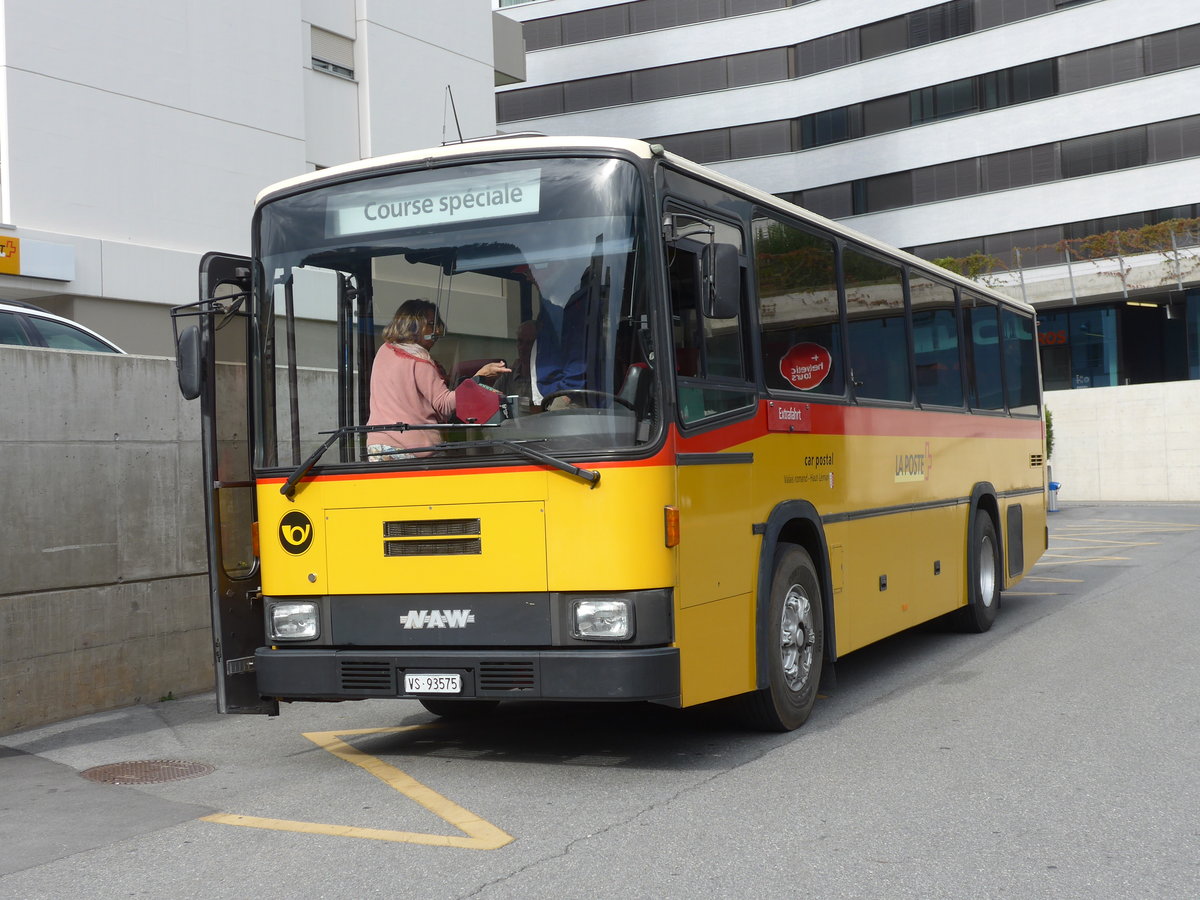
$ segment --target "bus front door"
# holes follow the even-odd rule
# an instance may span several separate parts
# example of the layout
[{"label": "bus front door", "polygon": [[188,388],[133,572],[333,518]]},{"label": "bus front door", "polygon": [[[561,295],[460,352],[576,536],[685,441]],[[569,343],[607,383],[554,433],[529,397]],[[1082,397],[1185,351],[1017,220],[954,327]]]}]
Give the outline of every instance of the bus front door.
[{"label": "bus front door", "polygon": [[180,336],[182,388],[186,366],[182,346],[190,340],[199,346],[196,361],[202,424],[202,452],[208,568],[218,711],[224,713],[278,714],[278,701],[260,698],[254,670],[254,652],[265,643],[260,571],[253,544],[255,507],[247,397],[248,314],[251,262],[248,258],[211,253],[202,258],[199,275],[200,302],[194,306],[196,334]]}]

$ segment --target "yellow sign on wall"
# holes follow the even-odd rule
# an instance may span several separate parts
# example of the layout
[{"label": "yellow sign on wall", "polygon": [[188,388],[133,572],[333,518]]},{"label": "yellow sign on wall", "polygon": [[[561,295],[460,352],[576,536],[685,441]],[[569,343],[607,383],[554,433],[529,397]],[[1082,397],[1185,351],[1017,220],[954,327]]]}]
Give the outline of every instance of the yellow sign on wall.
[{"label": "yellow sign on wall", "polygon": [[20,274],[20,238],[10,237],[0,237],[0,274]]}]

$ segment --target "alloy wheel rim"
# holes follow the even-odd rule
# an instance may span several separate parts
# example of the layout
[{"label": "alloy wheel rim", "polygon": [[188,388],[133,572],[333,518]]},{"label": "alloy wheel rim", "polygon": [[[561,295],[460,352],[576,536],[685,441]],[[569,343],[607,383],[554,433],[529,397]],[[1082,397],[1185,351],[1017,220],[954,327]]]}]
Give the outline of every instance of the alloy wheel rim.
[{"label": "alloy wheel rim", "polygon": [[780,636],[781,661],[784,678],[789,688],[794,691],[799,690],[808,681],[813,663],[815,629],[811,602],[800,585],[793,585],[788,591],[783,603]]}]

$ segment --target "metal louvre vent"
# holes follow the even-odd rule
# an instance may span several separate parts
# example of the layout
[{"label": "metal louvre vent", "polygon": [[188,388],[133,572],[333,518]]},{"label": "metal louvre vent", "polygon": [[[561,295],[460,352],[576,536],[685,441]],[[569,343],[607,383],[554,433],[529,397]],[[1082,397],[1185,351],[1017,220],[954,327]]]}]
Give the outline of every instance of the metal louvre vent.
[{"label": "metal louvre vent", "polygon": [[478,518],[468,519],[393,521],[383,523],[385,538],[404,538],[481,535],[480,521]]},{"label": "metal louvre vent", "polygon": [[383,523],[384,557],[441,556],[481,555],[482,551],[480,519],[476,518],[466,519],[387,521]]},{"label": "metal louvre vent", "polygon": [[394,695],[395,691],[391,665],[386,661],[362,661],[344,660],[339,662],[339,673],[342,690],[360,692],[375,692]]},{"label": "metal louvre vent", "polygon": [[479,664],[478,674],[480,691],[516,691],[533,690],[536,686],[535,668],[532,661],[484,661]]},{"label": "metal louvre vent", "polygon": [[409,556],[433,556],[478,555],[482,553],[481,541],[478,537],[469,539],[453,539],[434,541],[389,540],[384,542],[384,555],[388,557]]},{"label": "metal louvre vent", "polygon": [[1044,466],[1044,458],[1043,454],[1030,454],[1030,466],[1035,468]]}]

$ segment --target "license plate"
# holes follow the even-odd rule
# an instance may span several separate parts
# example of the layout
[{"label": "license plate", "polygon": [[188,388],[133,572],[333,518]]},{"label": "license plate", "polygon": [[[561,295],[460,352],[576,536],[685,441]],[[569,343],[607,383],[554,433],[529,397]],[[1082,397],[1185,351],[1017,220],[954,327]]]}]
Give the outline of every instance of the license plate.
[{"label": "license plate", "polygon": [[404,691],[408,694],[459,694],[462,689],[462,679],[460,674],[406,674],[404,676]]}]

